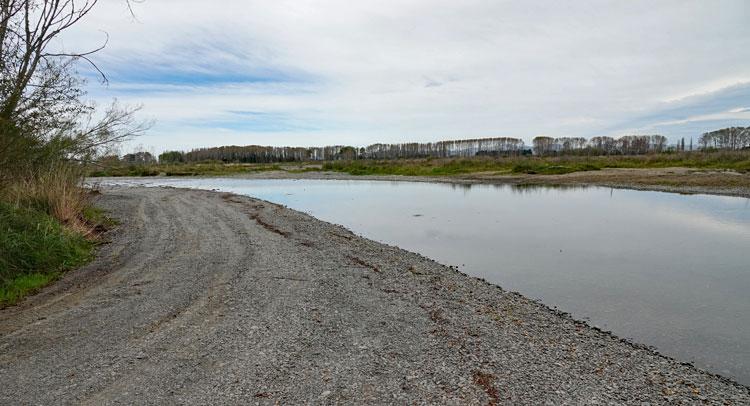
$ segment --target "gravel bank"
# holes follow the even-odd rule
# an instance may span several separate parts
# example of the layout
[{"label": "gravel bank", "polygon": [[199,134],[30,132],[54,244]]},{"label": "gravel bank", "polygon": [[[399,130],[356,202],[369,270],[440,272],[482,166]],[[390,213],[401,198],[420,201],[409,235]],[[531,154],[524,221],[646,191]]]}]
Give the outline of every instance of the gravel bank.
[{"label": "gravel bank", "polygon": [[204,191],[160,188],[110,188],[102,195],[98,204],[123,221],[91,265],[70,273],[58,284],[18,306],[0,311],[0,404],[200,404],[349,403],[532,404],[683,403],[750,404],[750,389],[604,333],[519,295],[465,275],[413,253],[358,237],[345,229],[279,206],[250,198]]}]

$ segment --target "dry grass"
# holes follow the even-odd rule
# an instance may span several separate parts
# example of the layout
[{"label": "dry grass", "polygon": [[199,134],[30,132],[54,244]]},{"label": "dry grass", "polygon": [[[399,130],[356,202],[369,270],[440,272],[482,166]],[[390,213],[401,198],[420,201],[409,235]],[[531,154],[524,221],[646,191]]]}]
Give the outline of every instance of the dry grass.
[{"label": "dry grass", "polygon": [[0,185],[0,260],[0,307],[13,304],[51,282],[64,272],[75,268],[89,261],[100,232],[106,230],[113,221],[89,203],[89,193],[81,187],[82,173],[79,165],[63,162],[58,162],[14,177]]},{"label": "dry grass", "polygon": [[5,188],[2,199],[18,207],[28,207],[45,212],[58,220],[64,226],[82,235],[87,236],[93,232],[93,227],[81,216],[85,208],[89,205],[87,192],[81,186],[82,175],[81,170],[73,165],[62,163],[55,163],[27,176],[19,178]]},{"label": "dry grass", "polygon": [[558,175],[571,173],[595,171],[612,168],[651,169],[676,167],[693,168],[707,170],[730,170],[746,173],[750,172],[750,149],[741,151],[687,152],[654,154],[630,156],[590,156],[580,155],[545,157],[534,156],[500,157],[436,158],[377,160],[334,161],[323,163],[324,170],[348,173],[352,175],[396,175],[419,176],[460,176],[477,173],[490,173],[510,175]]}]

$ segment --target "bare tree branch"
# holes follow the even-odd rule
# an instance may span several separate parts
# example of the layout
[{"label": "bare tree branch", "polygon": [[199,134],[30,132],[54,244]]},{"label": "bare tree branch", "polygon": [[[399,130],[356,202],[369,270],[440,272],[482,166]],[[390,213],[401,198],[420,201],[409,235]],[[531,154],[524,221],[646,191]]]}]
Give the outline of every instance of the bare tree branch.
[{"label": "bare tree branch", "polygon": [[108,79],[106,75],[99,67],[96,63],[88,57],[104,49],[108,45],[110,37],[106,31],[102,31],[106,36],[105,40],[103,44],[97,48],[86,52],[80,53],[46,53],[42,55],[42,58],[57,57],[64,57],[76,59],[82,59],[88,63],[92,67],[97,71],[101,78],[101,82],[104,84],[108,84]]},{"label": "bare tree branch", "polygon": [[[92,57],[109,44],[109,34],[104,32],[105,38],[100,46],[83,52],[50,49],[53,41],[88,15],[99,0],[0,0],[0,178],[11,172],[26,167],[31,169],[42,161],[51,159],[89,162],[112,145],[142,134],[151,124],[136,121],[134,115],[140,108],[122,108],[115,102],[103,112],[98,120],[92,119],[97,116],[93,105],[84,101],[83,78],[77,75],[74,68],[77,61],[88,63],[102,77],[102,82],[107,83],[107,77]],[[143,0],[124,0],[133,17],[133,5]]]}]

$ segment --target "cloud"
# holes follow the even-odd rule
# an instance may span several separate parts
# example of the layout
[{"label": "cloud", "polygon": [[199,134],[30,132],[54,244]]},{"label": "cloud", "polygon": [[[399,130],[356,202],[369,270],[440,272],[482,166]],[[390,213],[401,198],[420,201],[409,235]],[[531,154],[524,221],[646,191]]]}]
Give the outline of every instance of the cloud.
[{"label": "cloud", "polygon": [[750,124],[750,108],[738,107],[750,100],[750,82],[746,82],[708,92],[696,94],[654,106],[649,113],[627,119],[621,124],[608,128],[606,132],[624,132],[668,133],[676,137],[697,137],[704,132],[715,129],[728,126],[745,126]]},{"label": "cloud", "polygon": [[[117,97],[126,102],[144,105],[144,114],[159,121],[150,136],[156,149],[226,143],[309,144],[423,141],[462,137],[515,136],[530,140],[536,134],[589,136],[624,131],[662,131],[673,140],[692,130],[696,121],[718,126],[745,120],[744,112],[731,110],[747,107],[747,80],[750,76],[750,28],[743,19],[744,1],[727,1],[718,6],[710,2],[646,1],[519,2],[394,0],[348,2],[343,0],[224,1],[210,5],[200,0],[163,1],[149,0],[137,6],[138,21],[134,21],[120,2],[100,2],[94,15],[58,44],[68,49],[89,49],[101,40],[100,28],[110,33],[110,46],[95,58],[112,80],[106,89],[91,80],[90,93],[97,101]],[[231,111],[253,111],[260,115],[231,115]]]},{"label": "cloud", "polygon": [[200,119],[184,123],[194,128],[215,129],[220,129],[226,131],[239,131],[263,133],[266,132],[308,132],[321,130],[318,126],[313,123],[307,122],[303,119],[282,113],[273,113],[242,111],[227,111],[222,116],[208,121]]}]

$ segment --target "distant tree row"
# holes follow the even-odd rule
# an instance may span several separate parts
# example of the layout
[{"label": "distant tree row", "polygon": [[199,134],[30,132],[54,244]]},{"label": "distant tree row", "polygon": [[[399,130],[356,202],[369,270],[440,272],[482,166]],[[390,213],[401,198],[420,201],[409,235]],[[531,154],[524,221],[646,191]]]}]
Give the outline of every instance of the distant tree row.
[{"label": "distant tree row", "polygon": [[709,148],[735,150],[737,149],[750,148],[750,127],[731,127],[705,133],[699,138],[699,145],[704,149]]},{"label": "distant tree row", "polygon": [[[534,138],[531,149],[525,145],[523,140],[517,138],[503,137],[443,141],[431,143],[374,144],[361,148],[339,145],[320,147],[280,147],[253,145],[245,146],[226,146],[194,149],[188,152],[176,151],[168,151],[159,155],[159,162],[166,163],[217,161],[243,163],[264,163],[372,159],[423,158],[431,157],[438,158],[484,156],[511,156],[534,153],[539,156],[566,155],[637,155],[670,151],[685,151],[685,142],[684,138],[674,146],[669,146],[667,138],[661,135],[627,135],[618,138],[599,136],[588,139],[581,137],[562,137],[556,138],[541,136]],[[699,143],[702,149],[735,149],[750,148],[750,127],[732,127],[706,133],[700,136]],[[150,157],[131,155],[123,158],[129,162],[149,161]],[[691,139],[690,151],[693,145]]]},{"label": "distant tree row", "polygon": [[581,137],[566,137],[556,138],[541,136],[534,138],[532,142],[535,154],[540,156],[589,154],[604,155],[633,155],[663,152],[667,147],[667,138],[660,135],[628,135],[616,139],[611,137],[603,136],[594,137],[589,140]]},{"label": "distant tree row", "polygon": [[169,164],[185,162],[185,154],[180,151],[166,151],[158,156],[159,162],[165,164]]},{"label": "distant tree row", "polygon": [[137,152],[124,155],[122,159],[123,162],[131,164],[152,164],[157,162],[156,158],[152,154],[148,152],[142,151]]},{"label": "distant tree row", "polygon": [[357,151],[355,147],[339,146],[313,147],[309,148],[301,147],[281,147],[250,145],[248,146],[226,146],[194,149],[187,153],[172,151],[162,154],[170,162],[185,162],[218,161],[242,163],[263,163],[309,161],[345,159],[357,159]]},{"label": "distant tree row", "polygon": [[265,163],[282,162],[369,159],[415,158],[428,157],[466,157],[480,155],[517,155],[522,153],[524,149],[523,139],[501,137],[495,138],[444,141],[432,143],[375,144],[359,149],[351,146],[301,147],[279,147],[252,145],[248,146],[228,146],[194,149],[187,153],[179,151],[168,151],[158,156],[161,163],[196,162],[214,160],[218,161],[244,163]]},{"label": "distant tree row", "polygon": [[505,137],[489,138],[443,141],[432,143],[375,144],[368,146],[360,151],[359,158],[371,159],[415,158],[433,157],[437,158],[458,157],[467,157],[481,155],[520,155],[524,150],[525,144],[521,139]]}]

